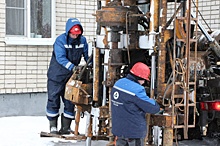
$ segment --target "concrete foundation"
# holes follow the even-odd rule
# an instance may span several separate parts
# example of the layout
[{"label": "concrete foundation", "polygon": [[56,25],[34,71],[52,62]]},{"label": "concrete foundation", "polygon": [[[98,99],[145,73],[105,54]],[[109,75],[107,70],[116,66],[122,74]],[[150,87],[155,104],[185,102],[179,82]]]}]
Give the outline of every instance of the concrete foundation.
[{"label": "concrete foundation", "polygon": [[13,116],[44,116],[45,114],[46,105],[47,101],[47,93],[29,93],[27,94],[0,94],[0,117]]}]

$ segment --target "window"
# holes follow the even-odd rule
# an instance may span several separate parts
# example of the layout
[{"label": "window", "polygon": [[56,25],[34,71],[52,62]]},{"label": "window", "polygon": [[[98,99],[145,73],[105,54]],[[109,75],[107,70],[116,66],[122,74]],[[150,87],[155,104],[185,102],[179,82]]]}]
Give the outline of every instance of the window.
[{"label": "window", "polygon": [[6,44],[13,45],[47,45],[52,45],[54,40],[55,32],[55,0],[6,0],[6,36],[5,40]]}]

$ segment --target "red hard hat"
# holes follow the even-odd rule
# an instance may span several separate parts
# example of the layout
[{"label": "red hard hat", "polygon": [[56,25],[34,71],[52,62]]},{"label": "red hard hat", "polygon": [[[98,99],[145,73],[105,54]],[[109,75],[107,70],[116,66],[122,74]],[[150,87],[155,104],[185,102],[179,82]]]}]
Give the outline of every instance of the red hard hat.
[{"label": "red hard hat", "polygon": [[139,77],[149,81],[150,71],[149,67],[145,64],[140,62],[138,62],[131,68],[130,72],[135,75]]},{"label": "red hard hat", "polygon": [[81,29],[79,25],[75,25],[70,29],[70,33],[73,34],[81,34]]}]

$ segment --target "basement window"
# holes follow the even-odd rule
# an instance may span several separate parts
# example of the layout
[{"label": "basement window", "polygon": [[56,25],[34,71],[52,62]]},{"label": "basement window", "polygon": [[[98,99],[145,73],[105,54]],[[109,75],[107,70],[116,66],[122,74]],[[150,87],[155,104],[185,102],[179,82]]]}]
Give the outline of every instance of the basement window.
[{"label": "basement window", "polygon": [[5,41],[6,45],[53,45],[53,44],[55,37],[55,0],[6,0],[6,27],[5,25],[6,30]]}]

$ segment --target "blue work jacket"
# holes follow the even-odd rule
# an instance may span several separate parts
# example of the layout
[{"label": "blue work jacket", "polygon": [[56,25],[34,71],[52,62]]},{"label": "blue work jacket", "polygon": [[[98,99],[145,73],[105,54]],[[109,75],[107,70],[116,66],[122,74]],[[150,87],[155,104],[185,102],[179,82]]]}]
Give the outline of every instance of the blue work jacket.
[{"label": "blue work jacket", "polygon": [[149,98],[146,94],[145,88],[141,85],[139,83],[135,77],[128,73],[127,77],[118,80],[114,85],[111,91],[111,99],[112,121],[112,133],[117,136],[119,137],[128,138],[144,138],[146,135],[146,121],[145,114],[148,113],[154,114],[158,112],[159,112],[160,108],[158,104],[157,104],[155,100]]}]

